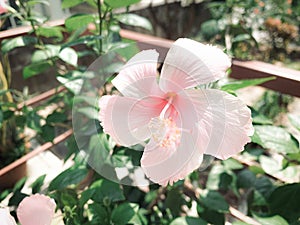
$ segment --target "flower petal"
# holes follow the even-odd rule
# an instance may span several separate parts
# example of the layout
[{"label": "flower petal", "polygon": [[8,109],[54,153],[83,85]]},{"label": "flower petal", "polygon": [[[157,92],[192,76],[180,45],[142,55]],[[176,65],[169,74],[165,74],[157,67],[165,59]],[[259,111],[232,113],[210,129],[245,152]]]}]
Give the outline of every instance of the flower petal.
[{"label": "flower petal", "polygon": [[157,79],[157,69],[158,53],[154,50],[145,50],[137,54],[129,60],[117,76],[112,81],[113,84],[124,96],[129,97],[141,98],[146,96],[159,94],[161,91],[158,86]]},{"label": "flower petal", "polygon": [[177,92],[183,89],[194,87],[202,84],[206,84],[217,80],[224,76],[226,71],[231,66],[231,62],[226,54],[216,47],[205,45],[187,38],[181,38],[174,42],[167,55],[162,70],[159,85],[162,90],[166,92]]},{"label": "flower petal", "polygon": [[17,215],[19,220],[22,225],[50,225],[55,212],[56,205],[53,199],[50,198],[44,195],[36,194],[29,197],[24,198],[20,204],[19,205],[17,211]]},{"label": "flower petal", "polygon": [[244,145],[250,141],[249,136],[253,135],[254,130],[252,125],[251,112],[249,108],[241,101],[236,97],[220,90],[210,89],[188,89],[180,92],[174,102],[174,106],[179,113],[182,123],[182,127],[186,130],[194,129],[195,124],[197,128],[193,134],[199,143],[197,145],[201,145],[205,154],[209,154],[221,159],[225,159],[228,158],[244,149]]},{"label": "flower petal", "polygon": [[8,208],[0,208],[0,217],[1,225],[17,225],[14,218],[11,216]]},{"label": "flower petal", "polygon": [[8,12],[7,6],[6,3],[8,1],[4,0],[0,0],[0,14]]},{"label": "flower petal", "polygon": [[148,97],[140,100],[133,98],[124,97],[115,95],[115,96],[102,96],[99,102],[100,109],[100,113],[99,118],[102,125],[105,133],[109,134],[118,144],[125,146],[131,146],[142,142],[150,137],[150,133],[147,125],[152,118],[158,116],[166,103],[165,100],[157,97]]},{"label": "flower petal", "polygon": [[144,172],[149,179],[154,182],[166,186],[168,183],[171,184],[181,179],[182,179],[194,170],[198,168],[201,163],[203,158],[203,154],[201,151],[201,146],[196,146],[195,143],[194,136],[187,132],[182,132],[179,144],[177,148],[172,145],[169,147],[163,147],[159,145],[152,139],[146,146],[141,160],[141,166]]},{"label": "flower petal", "polygon": [[[252,124],[251,111],[243,102],[236,97],[225,92],[211,89],[212,90],[194,90],[202,95],[204,94],[208,102],[208,106],[204,112],[201,112],[202,119],[197,124],[198,129],[200,129],[199,135],[206,133],[209,137],[205,153],[216,157],[220,159],[226,159],[242,151],[247,143],[252,139],[248,137],[253,135],[254,131]],[[197,141],[203,141],[200,135]]]}]

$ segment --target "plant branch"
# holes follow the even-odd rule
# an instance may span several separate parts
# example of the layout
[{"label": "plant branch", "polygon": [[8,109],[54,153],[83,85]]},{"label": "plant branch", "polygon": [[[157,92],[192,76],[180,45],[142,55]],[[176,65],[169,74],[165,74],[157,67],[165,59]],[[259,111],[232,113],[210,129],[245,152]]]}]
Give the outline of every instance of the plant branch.
[{"label": "plant branch", "polygon": [[102,34],[103,19],[105,19],[102,16],[102,7],[101,0],[97,0],[98,15],[99,17],[99,34],[100,38],[99,43],[99,55],[103,54],[102,53],[103,47],[102,37],[101,39],[102,35]]}]

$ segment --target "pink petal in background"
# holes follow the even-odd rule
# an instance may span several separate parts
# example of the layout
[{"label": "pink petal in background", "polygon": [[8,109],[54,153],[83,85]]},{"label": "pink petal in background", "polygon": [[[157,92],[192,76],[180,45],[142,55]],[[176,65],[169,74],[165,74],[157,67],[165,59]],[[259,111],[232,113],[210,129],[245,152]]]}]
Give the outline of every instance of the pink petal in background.
[{"label": "pink petal in background", "polygon": [[54,200],[47,196],[39,194],[36,194],[29,197],[24,198],[20,204],[19,205],[17,211],[17,215],[21,225],[50,225],[54,215],[56,206]]},{"label": "pink petal in background", "polygon": [[6,2],[8,1],[4,0],[0,0],[0,14],[7,12],[8,10],[6,6]]}]

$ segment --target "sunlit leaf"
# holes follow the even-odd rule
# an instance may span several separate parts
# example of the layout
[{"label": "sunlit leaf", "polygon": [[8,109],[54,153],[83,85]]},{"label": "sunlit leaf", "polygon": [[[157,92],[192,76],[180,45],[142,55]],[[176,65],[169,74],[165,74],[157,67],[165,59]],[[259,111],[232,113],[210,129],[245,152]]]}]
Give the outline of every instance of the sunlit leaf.
[{"label": "sunlit leaf", "polygon": [[60,46],[56,45],[51,45],[49,44],[44,46],[44,49],[40,50],[36,50],[33,54],[31,59],[32,63],[40,62],[44,62],[44,61],[58,56],[60,50]]},{"label": "sunlit leaf", "polygon": [[121,23],[132,26],[141,27],[143,28],[151,31],[153,29],[151,24],[149,20],[144,17],[140,16],[136,14],[127,13],[125,14],[121,14],[116,16],[117,20],[119,20]]},{"label": "sunlit leaf", "polygon": [[288,114],[288,117],[291,123],[294,127],[300,131],[300,116],[292,114]]},{"label": "sunlit leaf", "polygon": [[283,218],[277,215],[276,216],[268,217],[260,217],[256,215],[254,215],[254,218],[262,225],[289,225],[289,223]]},{"label": "sunlit leaf", "polygon": [[225,91],[236,91],[236,90],[250,86],[253,86],[261,84],[271,80],[277,79],[274,77],[267,77],[265,78],[251,79],[237,80],[233,81],[222,86],[221,87],[222,90]]},{"label": "sunlit leaf", "polygon": [[126,7],[139,2],[142,0],[104,0],[105,3],[109,5],[109,6],[113,8],[117,8]]},{"label": "sunlit leaf", "polygon": [[231,174],[228,174],[228,172],[224,166],[220,165],[214,165],[211,170],[209,174],[208,179],[206,184],[206,188],[210,190],[216,190],[223,189],[227,189],[233,180],[233,178]]},{"label": "sunlit leaf", "polygon": [[68,8],[70,8],[80,4],[86,1],[84,0],[63,0],[62,3],[62,7],[63,9]]},{"label": "sunlit leaf", "polygon": [[83,73],[79,71],[72,71],[62,76],[57,76],[56,79],[73,93],[78,95],[82,87],[84,81],[83,80],[83,76],[82,78]]},{"label": "sunlit leaf", "polygon": [[48,37],[46,38],[50,38],[54,37],[59,39],[60,40],[64,39],[63,38],[63,36],[62,32],[64,28],[60,27],[38,27],[37,30],[37,34],[41,36]]},{"label": "sunlit leaf", "polygon": [[90,14],[77,14],[70,17],[65,20],[65,25],[68,30],[72,31],[86,26],[95,21],[94,16]]},{"label": "sunlit leaf", "polygon": [[75,50],[71,48],[66,48],[62,49],[59,53],[59,55],[58,55],[60,59],[67,63],[76,67],[77,66],[78,56]]},{"label": "sunlit leaf", "polygon": [[8,52],[14,49],[14,48],[26,46],[31,45],[33,45],[37,43],[37,39],[36,37],[26,36],[19,36],[13,39],[3,40],[1,50],[3,54]]},{"label": "sunlit leaf", "polygon": [[252,135],[252,140],[253,142],[258,144],[265,148],[274,150],[281,153],[295,153],[299,152],[299,144],[297,140],[289,133],[283,128],[274,126],[266,125],[258,125],[253,127],[255,127],[255,132],[253,136]]},{"label": "sunlit leaf", "polygon": [[202,219],[201,218],[197,218],[191,217],[185,216],[187,217],[179,217],[172,221],[170,225],[207,225],[208,223]]}]

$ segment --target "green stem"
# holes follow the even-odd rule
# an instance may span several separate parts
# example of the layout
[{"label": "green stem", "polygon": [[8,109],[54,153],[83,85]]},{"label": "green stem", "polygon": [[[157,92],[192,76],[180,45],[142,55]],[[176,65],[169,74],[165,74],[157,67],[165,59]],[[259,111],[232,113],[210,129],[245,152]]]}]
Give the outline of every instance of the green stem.
[{"label": "green stem", "polygon": [[99,55],[103,54],[102,53],[103,48],[102,37],[101,38],[102,34],[102,28],[103,20],[101,10],[102,12],[101,7],[102,7],[101,3],[101,0],[97,0],[98,11],[99,19],[100,20],[99,23],[99,33],[100,37],[99,44]]}]

